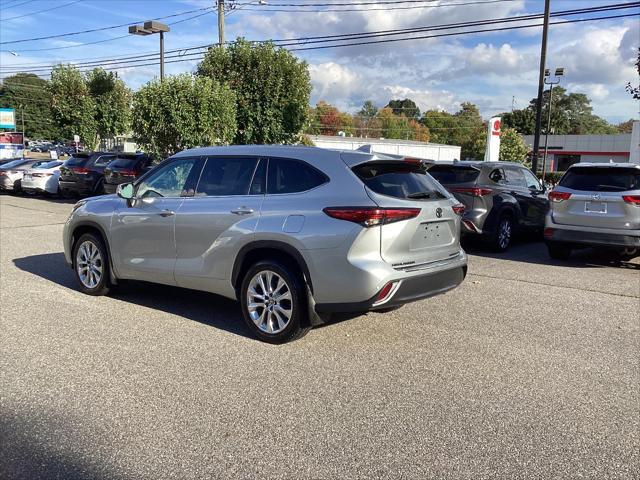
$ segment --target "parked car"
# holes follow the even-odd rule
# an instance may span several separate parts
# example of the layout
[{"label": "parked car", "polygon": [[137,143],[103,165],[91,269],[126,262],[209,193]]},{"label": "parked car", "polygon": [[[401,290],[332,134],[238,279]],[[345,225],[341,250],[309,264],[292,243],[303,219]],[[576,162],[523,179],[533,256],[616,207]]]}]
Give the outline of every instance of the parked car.
[{"label": "parked car", "polygon": [[64,162],[56,160],[42,163],[34,166],[24,172],[21,184],[22,190],[28,193],[42,193],[55,194],[59,193],[59,185],[60,169]]},{"label": "parked car", "polygon": [[118,154],[117,158],[106,167],[104,171],[105,178],[104,185],[104,192],[109,194],[115,192],[118,184],[132,182],[142,174],[151,169],[152,158],[145,154],[141,153],[133,154]]},{"label": "parked car", "polygon": [[497,251],[506,251],[509,247],[516,232],[542,232],[549,205],[546,189],[532,172],[523,166],[514,162],[459,161],[433,164],[427,171],[435,178],[466,207],[462,220],[462,234],[479,236],[488,243]]},{"label": "parked car", "polygon": [[106,295],[113,284],[123,279],[135,279],[207,291],[240,301],[245,322],[258,338],[275,344],[296,338],[334,312],[358,312],[395,309],[403,304],[443,293],[460,285],[466,274],[467,257],[459,243],[459,224],[463,207],[426,173],[421,164],[395,156],[370,153],[281,146],[236,146],[191,149],[178,153],[132,183],[118,185],[117,196],[105,196],[78,201],[64,228],[64,256],[74,272],[81,291],[91,295]]},{"label": "parked car", "polygon": [[59,184],[61,193],[66,196],[73,195],[99,195],[103,194],[104,176],[104,168],[116,158],[116,153],[100,152],[91,152],[85,153],[79,152],[72,155],[61,168],[60,179]]},{"label": "parked car", "polygon": [[21,190],[21,183],[24,172],[33,166],[42,163],[42,160],[24,158],[26,159],[18,159],[4,164],[0,166],[0,190],[19,191]]},{"label": "parked car", "polygon": [[549,193],[551,208],[546,218],[545,239],[551,257],[555,259],[565,259],[569,257],[573,249],[591,246],[615,248],[625,255],[632,256],[637,255],[640,248],[640,166],[627,163],[612,163],[596,164],[579,163],[571,166],[561,179],[557,187]]}]

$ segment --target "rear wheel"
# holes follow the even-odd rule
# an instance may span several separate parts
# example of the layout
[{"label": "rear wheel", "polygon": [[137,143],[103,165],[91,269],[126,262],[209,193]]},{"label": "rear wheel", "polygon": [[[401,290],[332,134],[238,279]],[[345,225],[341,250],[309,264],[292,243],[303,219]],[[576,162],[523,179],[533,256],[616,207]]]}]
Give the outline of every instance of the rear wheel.
[{"label": "rear wheel", "polygon": [[96,235],[92,233],[86,233],[81,236],[75,244],[73,251],[73,266],[75,275],[81,291],[89,295],[98,296],[105,295],[109,293],[111,287],[110,280],[109,261],[108,254],[101,239]]},{"label": "rear wheel", "polygon": [[267,260],[256,263],[246,272],[241,287],[241,306],[245,322],[254,335],[261,340],[270,343],[279,344],[294,340],[301,337],[310,329],[306,318],[307,312],[304,285],[300,275],[293,271],[288,266],[276,261]]},{"label": "rear wheel", "polygon": [[619,250],[619,255],[621,259],[626,260],[630,260],[636,257],[636,256],[640,256],[640,248],[630,247],[626,247]]},{"label": "rear wheel", "polygon": [[503,252],[507,250],[511,243],[513,235],[514,226],[512,217],[509,215],[502,215],[499,220],[496,230],[493,235],[491,241],[491,245],[496,252]]},{"label": "rear wheel", "polygon": [[572,249],[569,245],[556,243],[548,243],[547,246],[549,255],[552,259],[561,260],[566,260],[571,256]]}]

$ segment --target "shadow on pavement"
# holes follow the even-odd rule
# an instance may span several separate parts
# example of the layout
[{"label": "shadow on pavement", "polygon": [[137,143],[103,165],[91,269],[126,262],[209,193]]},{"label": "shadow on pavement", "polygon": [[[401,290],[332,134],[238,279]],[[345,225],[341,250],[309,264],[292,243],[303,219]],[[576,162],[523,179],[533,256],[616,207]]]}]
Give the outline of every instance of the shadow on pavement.
[{"label": "shadow on pavement", "polygon": [[489,248],[476,239],[470,238],[464,238],[462,244],[466,252],[471,255],[499,260],[504,260],[544,265],[577,268],[598,268],[609,267],[636,270],[640,270],[639,258],[624,261],[616,251],[589,248],[579,249],[573,251],[570,258],[566,260],[556,260],[550,259],[545,242],[519,239],[515,241],[508,251],[501,253],[492,252]]},{"label": "shadow on pavement", "polygon": [[[117,300],[134,304],[176,315],[226,331],[244,337],[255,339],[245,325],[238,303],[232,300],[210,293],[144,282],[132,281],[124,281],[109,296]],[[72,290],[77,290],[76,280],[72,271],[66,264],[63,253],[50,253],[14,259],[15,266],[20,269]]]}]

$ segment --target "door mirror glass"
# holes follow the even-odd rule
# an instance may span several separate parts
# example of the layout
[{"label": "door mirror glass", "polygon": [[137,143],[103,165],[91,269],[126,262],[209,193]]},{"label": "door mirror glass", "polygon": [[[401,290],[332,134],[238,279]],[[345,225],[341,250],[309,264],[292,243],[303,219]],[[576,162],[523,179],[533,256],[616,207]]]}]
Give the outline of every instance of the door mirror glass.
[{"label": "door mirror glass", "polygon": [[127,183],[123,184],[119,184],[117,187],[116,192],[119,197],[126,199],[132,199],[134,195],[134,187],[132,183]]}]

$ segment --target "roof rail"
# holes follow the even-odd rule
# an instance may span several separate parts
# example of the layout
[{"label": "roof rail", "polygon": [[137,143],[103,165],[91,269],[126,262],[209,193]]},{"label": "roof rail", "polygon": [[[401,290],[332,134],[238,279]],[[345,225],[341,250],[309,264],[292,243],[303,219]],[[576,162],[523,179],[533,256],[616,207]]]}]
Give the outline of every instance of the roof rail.
[{"label": "roof rail", "polygon": [[371,154],[374,153],[373,149],[373,145],[369,144],[365,144],[357,148],[356,151],[361,151],[359,152],[367,153]]}]

